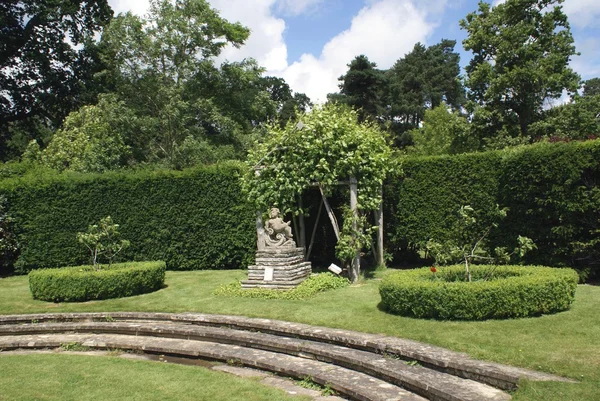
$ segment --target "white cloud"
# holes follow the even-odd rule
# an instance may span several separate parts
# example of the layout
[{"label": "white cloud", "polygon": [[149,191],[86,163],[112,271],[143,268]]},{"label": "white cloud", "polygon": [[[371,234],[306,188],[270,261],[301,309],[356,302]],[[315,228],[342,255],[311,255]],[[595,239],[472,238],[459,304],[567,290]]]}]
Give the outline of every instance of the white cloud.
[{"label": "white cloud", "polygon": [[[332,38],[323,48],[320,54],[305,54],[290,64],[287,59],[287,47],[284,39],[285,21],[273,14],[281,7],[287,7],[288,13],[305,13],[319,6],[323,0],[209,0],[212,7],[220,11],[221,16],[233,22],[238,21],[251,29],[251,35],[244,46],[239,49],[229,47],[224,50],[219,60],[237,61],[251,56],[267,69],[267,74],[283,77],[294,91],[306,93],[313,101],[321,102],[326,100],[326,94],[337,91],[338,77],[346,72],[348,62],[358,55],[364,54],[380,68],[387,69],[398,59],[411,50],[416,42],[425,42],[435,27],[435,23],[428,20],[432,17],[438,18],[446,6],[447,0],[424,0],[418,3],[414,0],[365,0],[365,7],[353,18],[349,28]],[[130,9],[139,14],[144,14],[149,0],[108,0],[116,13]]]},{"label": "white cloud", "polygon": [[114,11],[115,15],[129,11],[142,17],[147,11],[149,7],[149,0],[108,0],[108,3]]},{"label": "white cloud", "polygon": [[220,16],[231,22],[239,21],[251,30],[251,34],[245,45],[238,49],[231,47],[225,49],[219,58],[220,62],[224,60],[237,61],[249,57],[255,58],[259,64],[269,70],[280,70],[287,67],[287,47],[283,38],[283,33],[285,29],[285,21],[272,15],[272,8],[277,0],[210,0],[210,5],[220,11]]},{"label": "white cloud", "polygon": [[350,28],[331,39],[324,47],[318,58],[311,54],[305,54],[297,61],[284,70],[273,72],[282,76],[295,91],[304,92],[315,102],[325,102],[327,94],[338,90],[338,77],[345,73],[348,64],[356,55],[364,54],[380,68],[388,68],[399,58],[411,50],[416,42],[424,42],[427,37],[434,29],[434,25],[426,20],[426,13],[418,9],[409,0],[381,0],[372,1],[353,18]]},{"label": "white cloud", "polygon": [[563,10],[567,15],[571,24],[576,27],[583,28],[594,26],[600,26],[600,2],[597,0],[568,0],[563,3]]},{"label": "white cloud", "polygon": [[581,75],[584,80],[600,76],[600,61],[597,57],[597,49],[600,48],[600,38],[590,38],[580,41],[576,41],[576,50],[582,54],[573,58],[570,64],[573,69]]},{"label": "white cloud", "polygon": [[316,10],[320,4],[324,2],[324,0],[277,0],[277,9],[281,14],[286,15],[295,16],[311,12]]}]

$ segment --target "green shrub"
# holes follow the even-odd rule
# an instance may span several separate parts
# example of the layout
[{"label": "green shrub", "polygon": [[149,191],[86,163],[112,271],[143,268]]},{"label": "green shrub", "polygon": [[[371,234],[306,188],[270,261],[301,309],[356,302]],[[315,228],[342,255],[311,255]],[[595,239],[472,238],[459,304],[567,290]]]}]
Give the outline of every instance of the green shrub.
[{"label": "green shrub", "polygon": [[395,272],[384,278],[379,288],[383,309],[395,314],[412,317],[457,320],[476,320],[524,317],[556,312],[568,309],[573,301],[578,280],[578,276],[574,270],[534,266],[501,266],[481,265],[471,266],[473,282],[464,282],[464,266],[457,265],[439,269],[435,274],[427,268]]},{"label": "green shrub", "polygon": [[243,167],[240,163],[228,163],[223,165],[207,166],[181,171],[137,171],[90,174],[67,173],[51,176],[26,176],[0,181],[0,193],[7,197],[21,251],[15,266],[16,273],[26,273],[34,269],[82,265],[90,262],[75,239],[77,232],[87,231],[88,226],[109,215],[120,224],[121,239],[130,241],[131,246],[119,254],[120,260],[164,260],[169,270],[184,270],[244,268],[252,263],[256,246],[255,211],[242,194],[238,177]]},{"label": "green shrub", "polygon": [[346,287],[350,282],[345,278],[337,276],[330,273],[316,274],[311,276],[295,288],[290,290],[277,290],[256,288],[254,289],[242,289],[240,281],[220,286],[214,291],[215,295],[240,297],[251,298],[295,300],[309,298],[320,292]]},{"label": "green shrub", "polygon": [[469,205],[478,212],[475,217],[480,227],[472,228],[478,232],[491,225],[494,219],[491,214],[497,203],[502,208],[508,208],[508,216],[489,237],[489,247],[504,246],[515,248],[519,234],[530,238],[538,248],[526,254],[525,263],[553,266],[568,266],[600,276],[600,240],[598,242],[600,223],[600,140],[565,143],[542,143],[499,151],[451,156],[408,158],[403,161],[403,175],[387,181],[384,191],[385,219],[388,251],[405,260],[418,248],[422,248],[433,237],[439,242],[451,240],[455,212],[463,205]]},{"label": "green shrub", "polygon": [[80,302],[90,300],[117,298],[141,294],[158,290],[164,285],[165,271],[165,262],[137,262],[114,264],[109,267],[105,266],[101,270],[97,270],[92,266],[82,266],[53,269],[44,269],[32,271],[28,275],[30,289],[34,299],[55,302]]}]

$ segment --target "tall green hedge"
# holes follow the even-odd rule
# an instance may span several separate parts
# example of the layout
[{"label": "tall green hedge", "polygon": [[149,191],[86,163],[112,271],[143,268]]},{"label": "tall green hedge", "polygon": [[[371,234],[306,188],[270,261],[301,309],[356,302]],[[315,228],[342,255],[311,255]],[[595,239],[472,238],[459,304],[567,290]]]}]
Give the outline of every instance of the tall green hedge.
[{"label": "tall green hedge", "polygon": [[431,238],[446,240],[449,236],[448,229],[457,215],[457,211],[460,206],[470,204],[477,212],[477,218],[485,225],[489,220],[488,212],[497,203],[499,184],[498,172],[501,164],[501,159],[498,153],[479,153],[466,156],[454,156],[411,158],[406,159],[403,164],[403,175],[391,178],[384,191],[385,197],[390,198],[386,200],[385,220],[387,224],[386,229],[392,247],[405,248],[425,243]]},{"label": "tall green hedge", "polygon": [[16,273],[24,273],[34,269],[78,265],[90,263],[85,248],[76,241],[76,232],[87,230],[88,225],[98,222],[100,218],[110,215],[120,226],[121,237],[130,241],[132,245],[120,256],[120,260],[165,260],[169,270],[244,268],[252,261],[255,245],[255,212],[241,193],[238,178],[242,165],[233,163],[182,171],[151,171],[108,173],[100,175],[82,174],[65,174],[36,177],[32,175],[0,181],[0,193],[6,194],[11,213],[15,220],[20,247],[20,254],[15,265]]},{"label": "tall green hedge", "polygon": [[[120,227],[122,238],[131,241],[132,246],[121,256],[121,260],[165,260],[169,269],[201,269],[244,268],[252,262],[255,246],[254,211],[240,191],[238,177],[244,165],[233,163],[182,171],[149,171],[110,173],[99,175],[69,174],[12,175],[0,181],[0,194],[7,195],[9,214],[14,218],[20,249],[15,271],[22,273],[38,268],[79,265],[89,263],[85,250],[75,239],[75,234],[109,214]],[[518,234],[531,237],[539,248],[527,255],[526,263],[553,266],[568,266],[599,275],[600,251],[600,217],[600,140],[574,143],[542,143],[505,151],[448,156],[404,159],[401,172],[388,179],[384,188],[386,248],[404,261],[415,247],[431,238],[444,240],[459,207],[468,204],[477,210],[481,227],[487,226],[491,218],[489,212],[496,204],[509,208],[508,216],[491,236],[492,245],[514,246]],[[319,198],[306,195],[305,206],[312,204],[313,212],[307,223],[307,233],[311,232]],[[330,233],[325,233],[326,239],[316,245],[331,244],[335,241]],[[323,216],[318,224],[325,229],[329,223]]]},{"label": "tall green hedge", "polygon": [[454,156],[415,158],[406,159],[403,165],[403,175],[390,180],[385,189],[387,222],[388,249],[406,258],[407,252],[431,238],[442,240],[447,239],[450,224],[460,206],[469,204],[479,213],[478,218],[482,227],[489,225],[490,217],[489,212],[495,204],[509,208],[508,216],[491,235],[492,245],[515,245],[517,234],[532,238],[538,248],[527,255],[527,263],[554,266],[570,266],[597,275],[600,261],[600,244],[582,249],[580,243],[590,243],[600,235],[592,231],[600,229],[600,140],[575,143],[541,143],[510,150]]}]

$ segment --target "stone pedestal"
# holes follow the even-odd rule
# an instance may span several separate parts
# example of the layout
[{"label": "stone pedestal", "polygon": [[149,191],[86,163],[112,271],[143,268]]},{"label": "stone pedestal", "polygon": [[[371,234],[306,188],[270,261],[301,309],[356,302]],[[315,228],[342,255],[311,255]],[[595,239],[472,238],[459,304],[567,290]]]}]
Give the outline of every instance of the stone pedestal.
[{"label": "stone pedestal", "polygon": [[304,248],[296,247],[268,247],[257,251],[256,256],[256,264],[248,267],[248,280],[242,281],[242,288],[246,289],[253,288],[286,289],[291,289],[295,287],[305,280],[312,273],[311,262],[304,262]]}]

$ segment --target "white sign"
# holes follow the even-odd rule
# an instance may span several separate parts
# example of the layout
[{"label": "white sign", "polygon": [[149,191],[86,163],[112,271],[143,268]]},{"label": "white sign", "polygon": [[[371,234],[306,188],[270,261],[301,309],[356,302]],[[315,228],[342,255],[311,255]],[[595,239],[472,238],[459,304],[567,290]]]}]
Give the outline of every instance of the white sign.
[{"label": "white sign", "polygon": [[264,276],[264,281],[273,281],[273,277],[274,269],[271,267],[265,267]]},{"label": "white sign", "polygon": [[332,263],[328,268],[329,271],[333,272],[333,273],[338,275],[342,272],[342,268]]}]

